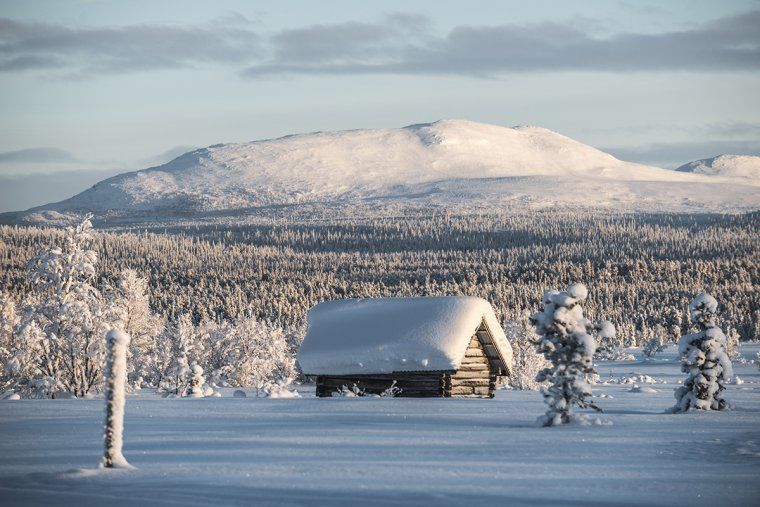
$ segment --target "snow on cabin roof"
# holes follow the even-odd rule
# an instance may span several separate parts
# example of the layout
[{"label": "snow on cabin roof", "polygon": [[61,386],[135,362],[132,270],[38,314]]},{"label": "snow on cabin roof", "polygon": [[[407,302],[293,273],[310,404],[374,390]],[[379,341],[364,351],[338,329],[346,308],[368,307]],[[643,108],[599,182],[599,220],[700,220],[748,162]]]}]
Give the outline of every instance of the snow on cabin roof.
[{"label": "snow on cabin roof", "polygon": [[425,371],[458,370],[472,337],[484,320],[495,344],[507,367],[512,367],[512,349],[490,305],[486,300],[476,297],[454,296],[448,297],[423,297],[348,299],[322,302],[308,312],[308,330],[298,354],[298,361],[304,373],[312,375],[327,374],[370,374],[406,371]]}]

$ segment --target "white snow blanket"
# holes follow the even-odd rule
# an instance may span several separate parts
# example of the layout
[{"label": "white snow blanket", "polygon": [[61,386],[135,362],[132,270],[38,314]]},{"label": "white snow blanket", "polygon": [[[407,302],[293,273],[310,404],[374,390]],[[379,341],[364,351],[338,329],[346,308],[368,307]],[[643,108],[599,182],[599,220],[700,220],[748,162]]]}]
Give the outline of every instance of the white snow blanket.
[{"label": "white snow blanket", "polygon": [[486,300],[475,297],[457,296],[453,297],[428,297],[349,299],[324,302],[311,309],[308,315],[308,330],[298,354],[298,361],[305,374],[372,374],[405,371],[427,371],[458,370],[471,338],[484,320],[507,367],[512,367],[512,349],[490,305]]}]

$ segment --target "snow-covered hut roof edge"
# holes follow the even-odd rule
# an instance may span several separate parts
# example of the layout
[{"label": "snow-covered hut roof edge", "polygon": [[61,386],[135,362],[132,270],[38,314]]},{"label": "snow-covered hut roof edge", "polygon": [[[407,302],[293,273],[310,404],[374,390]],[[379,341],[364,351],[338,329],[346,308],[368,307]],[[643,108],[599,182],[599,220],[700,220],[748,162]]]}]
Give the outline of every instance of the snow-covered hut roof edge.
[{"label": "snow-covered hut roof edge", "polygon": [[459,369],[471,339],[484,322],[506,370],[512,369],[512,349],[490,304],[482,298],[465,296],[445,297],[411,297],[332,300],[318,304],[309,311],[307,333],[298,354],[298,361],[304,373],[309,375],[332,374],[340,375],[388,373],[406,371],[455,371]]}]

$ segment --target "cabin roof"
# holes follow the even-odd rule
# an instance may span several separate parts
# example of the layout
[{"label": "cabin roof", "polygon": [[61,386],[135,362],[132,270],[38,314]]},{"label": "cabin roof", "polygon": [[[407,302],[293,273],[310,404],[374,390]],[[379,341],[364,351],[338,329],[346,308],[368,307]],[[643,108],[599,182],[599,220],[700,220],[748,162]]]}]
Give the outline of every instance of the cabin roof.
[{"label": "cabin roof", "polygon": [[406,371],[454,371],[459,369],[473,335],[483,326],[490,336],[501,362],[500,370],[509,371],[512,365],[512,349],[489,303],[482,298],[462,296],[426,297],[347,299],[323,302],[312,308],[308,315],[308,330],[298,354],[298,361],[304,373],[309,375],[332,374],[340,375],[388,373]]}]

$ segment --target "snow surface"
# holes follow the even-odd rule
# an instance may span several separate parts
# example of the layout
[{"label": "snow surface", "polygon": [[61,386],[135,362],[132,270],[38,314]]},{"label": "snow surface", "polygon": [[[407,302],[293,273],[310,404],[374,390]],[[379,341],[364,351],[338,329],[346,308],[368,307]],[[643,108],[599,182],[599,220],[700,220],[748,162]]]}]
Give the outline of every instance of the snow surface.
[{"label": "snow surface", "polygon": [[373,207],[427,208],[443,206],[450,210],[466,211],[474,206],[491,210],[527,206],[543,207],[556,204],[647,211],[742,211],[760,208],[760,197],[746,178],[717,178],[620,161],[608,154],[547,129],[533,126],[505,127],[460,120],[443,120],[404,128],[311,133],[245,143],[216,145],[189,152],[164,165],[112,177],[65,201],[2,217],[4,221],[54,222],[73,212],[91,211],[101,216],[109,212],[115,216],[174,215],[179,217],[231,210],[252,210],[261,214],[271,207],[359,203]]},{"label": "snow surface", "polygon": [[[649,362],[601,362],[600,377],[648,375],[659,380],[656,393],[629,393],[630,385],[610,384],[592,386],[613,426],[585,426],[537,427],[534,418],[545,410],[539,392],[499,390],[495,399],[315,398],[313,385],[301,387],[302,399],[232,398],[232,389],[223,390],[223,397],[163,399],[145,390],[130,399],[126,415],[124,454],[138,470],[114,471],[96,469],[102,446],[101,399],[0,401],[0,495],[3,505],[265,505],[411,506],[516,505],[634,506],[647,505],[757,505],[760,471],[760,375],[756,364],[735,366],[746,384],[728,387],[727,396],[736,406],[735,411],[664,414],[673,402],[673,390],[683,377],[672,347]],[[742,345],[742,356],[752,360],[760,345]]]},{"label": "snow surface", "polygon": [[495,342],[508,367],[512,367],[512,349],[489,303],[482,298],[462,296],[447,297],[425,297],[346,299],[320,303],[309,311],[307,332],[298,354],[298,361],[304,373],[311,375],[324,374],[367,374],[400,371],[435,371],[459,369],[468,345],[484,318]]},{"label": "snow surface", "polygon": [[724,177],[745,179],[747,184],[760,186],[760,156],[745,156],[725,154],[710,158],[693,161],[683,165],[676,169],[675,171]]}]

